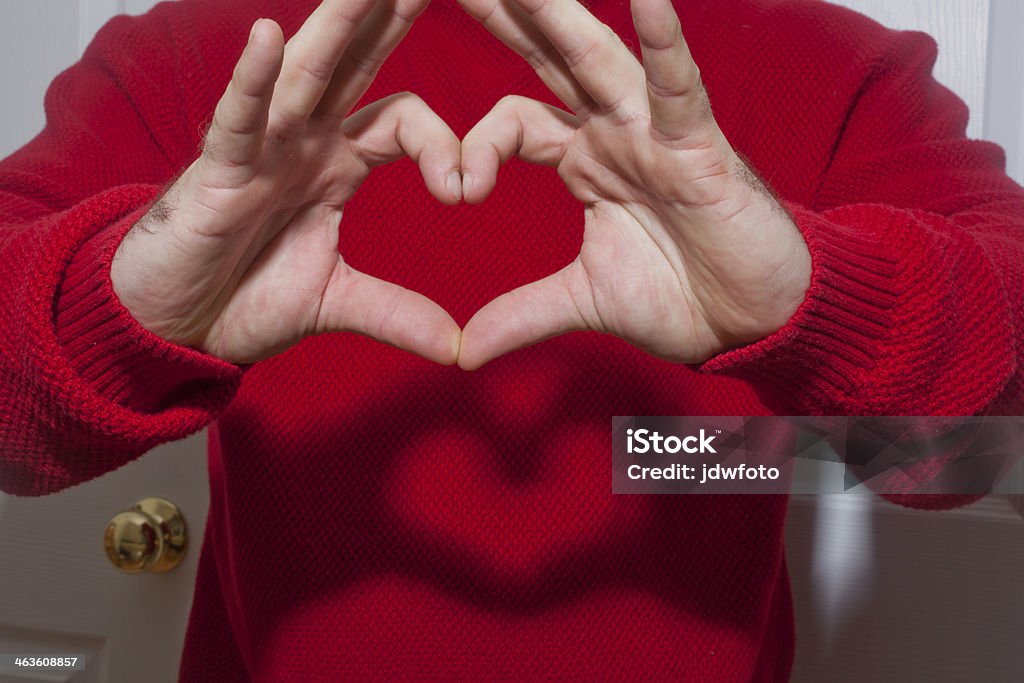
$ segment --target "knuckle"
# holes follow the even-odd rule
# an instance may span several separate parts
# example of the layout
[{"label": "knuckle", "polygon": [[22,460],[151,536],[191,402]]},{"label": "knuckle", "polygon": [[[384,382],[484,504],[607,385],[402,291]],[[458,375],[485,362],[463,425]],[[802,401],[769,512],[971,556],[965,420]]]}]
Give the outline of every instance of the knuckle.
[{"label": "knuckle", "polygon": [[308,78],[321,82],[325,82],[329,80],[333,74],[335,66],[334,64],[322,59],[310,59],[297,61],[296,67],[300,72]]},{"label": "knuckle", "polygon": [[607,43],[599,40],[588,40],[580,44],[574,46],[570,49],[566,50],[564,56],[566,64],[570,69],[574,69],[582,65],[589,60],[594,59],[600,52]]},{"label": "knuckle", "polygon": [[525,51],[523,56],[528,65],[535,70],[540,69],[557,58],[557,53],[551,45],[542,43],[542,44],[532,46]]},{"label": "knuckle", "polygon": [[236,71],[230,82],[229,87],[222,100],[259,100],[263,98],[263,94],[253,79],[241,74]]},{"label": "knuckle", "polygon": [[266,127],[265,140],[267,144],[282,145],[299,138],[308,125],[308,121],[302,113],[283,106],[272,112]]},{"label": "knuckle", "polygon": [[700,111],[704,113],[710,113],[710,101],[702,80],[699,70],[695,70],[667,79],[657,77],[647,74],[647,86],[651,94],[657,97],[667,99],[676,99],[689,98],[696,102]]},{"label": "knuckle", "polygon": [[544,11],[549,9],[551,4],[551,0],[541,0],[535,7],[527,9],[526,12],[529,16],[534,16]]},{"label": "knuckle", "polygon": [[648,77],[647,84],[649,89],[652,94],[660,98],[673,98],[684,97],[692,93],[692,89],[688,86],[673,83],[669,84],[664,83],[656,78]]},{"label": "knuckle", "polygon": [[504,95],[497,101],[492,109],[493,112],[498,113],[503,113],[515,108],[516,103],[515,99],[516,95]]},{"label": "knuckle", "polygon": [[494,112],[499,115],[508,115],[520,110],[528,98],[517,95],[505,95],[497,102],[494,108]]},{"label": "knuckle", "polygon": [[373,56],[360,53],[355,53],[350,50],[344,54],[343,59],[353,66],[356,72],[367,77],[372,77],[376,75],[381,65],[381,61],[377,58]]},{"label": "knuckle", "polygon": [[392,101],[396,104],[408,110],[418,111],[423,109],[428,108],[422,97],[415,93],[408,91],[403,91],[392,96]]},{"label": "knuckle", "polygon": [[239,126],[234,126],[229,124],[231,117],[227,115],[225,106],[222,102],[216,108],[212,119],[206,133],[206,137],[216,136],[222,133],[233,134],[243,134],[247,132]]}]

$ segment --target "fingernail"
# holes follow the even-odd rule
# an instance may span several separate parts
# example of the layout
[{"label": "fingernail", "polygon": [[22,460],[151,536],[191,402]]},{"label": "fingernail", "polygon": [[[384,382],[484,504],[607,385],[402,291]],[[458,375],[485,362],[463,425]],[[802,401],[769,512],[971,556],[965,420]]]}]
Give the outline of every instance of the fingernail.
[{"label": "fingernail", "polygon": [[467,172],[462,177],[462,182],[463,192],[464,196],[468,196],[472,189],[475,180],[471,174]]},{"label": "fingernail", "polygon": [[256,29],[259,24],[263,19],[257,19],[254,23],[251,29],[248,43],[251,43],[254,38],[256,34]]},{"label": "fingernail", "polygon": [[462,201],[463,195],[463,183],[461,175],[459,171],[455,170],[450,173],[447,179],[447,186],[452,195],[458,200]]}]

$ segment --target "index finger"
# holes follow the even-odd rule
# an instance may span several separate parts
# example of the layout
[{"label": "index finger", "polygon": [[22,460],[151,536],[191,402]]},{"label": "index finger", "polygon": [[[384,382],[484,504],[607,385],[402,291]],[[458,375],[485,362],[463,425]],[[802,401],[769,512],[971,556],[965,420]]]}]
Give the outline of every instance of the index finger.
[{"label": "index finger", "polygon": [[711,118],[710,102],[701,80],[700,71],[693,58],[682,32],[679,18],[670,0],[633,0],[632,6],[635,26],[640,41],[646,78],[652,127],[669,139],[680,139],[697,126]]},{"label": "index finger", "polygon": [[247,182],[254,172],[249,166],[258,156],[261,150],[272,96],[283,58],[283,36],[280,28],[273,20],[261,19],[253,24],[249,41],[236,65],[230,82],[216,107],[213,119],[204,141],[203,156],[219,164],[225,169],[231,169],[237,182]]}]

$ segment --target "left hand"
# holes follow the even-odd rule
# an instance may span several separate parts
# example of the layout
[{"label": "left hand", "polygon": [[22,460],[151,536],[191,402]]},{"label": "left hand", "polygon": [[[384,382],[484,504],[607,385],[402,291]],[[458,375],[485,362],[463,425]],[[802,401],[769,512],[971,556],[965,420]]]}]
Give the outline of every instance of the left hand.
[{"label": "left hand", "polygon": [[521,97],[505,98],[466,135],[462,148],[463,192],[466,202],[481,203],[494,188],[499,166],[514,155],[533,163],[555,166],[573,196],[585,204],[585,232],[579,257],[559,272],[500,296],[479,310],[463,329],[459,365],[472,370],[505,353],[570,331],[593,330],[616,335],[656,356],[681,363],[700,363],[725,350],[764,338],[783,327],[803,301],[810,282],[810,253],[793,220],[733,149],[718,126],[670,0],[632,0],[633,15],[642,50],[642,66],[618,37],[574,0],[459,0],[464,8],[504,42],[530,62],[545,83],[576,115]]}]

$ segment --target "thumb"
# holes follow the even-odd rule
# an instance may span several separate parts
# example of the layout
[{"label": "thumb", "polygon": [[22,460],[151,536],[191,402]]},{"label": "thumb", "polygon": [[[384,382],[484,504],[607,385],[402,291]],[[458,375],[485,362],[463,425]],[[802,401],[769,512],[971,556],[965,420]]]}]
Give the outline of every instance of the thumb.
[{"label": "thumb", "polygon": [[593,312],[593,299],[589,282],[581,263],[577,260],[559,272],[501,295],[484,306],[470,320],[463,331],[458,363],[464,370],[475,370],[492,360],[509,352],[570,332],[601,329]]},{"label": "thumb", "polygon": [[454,365],[459,357],[460,328],[448,313],[432,300],[420,294],[353,269],[339,259],[337,268],[324,292],[315,326],[315,333],[338,332],[355,332],[418,355],[432,361],[445,365]]}]

